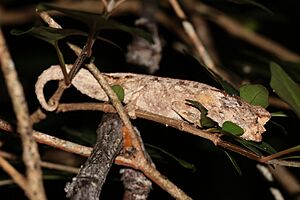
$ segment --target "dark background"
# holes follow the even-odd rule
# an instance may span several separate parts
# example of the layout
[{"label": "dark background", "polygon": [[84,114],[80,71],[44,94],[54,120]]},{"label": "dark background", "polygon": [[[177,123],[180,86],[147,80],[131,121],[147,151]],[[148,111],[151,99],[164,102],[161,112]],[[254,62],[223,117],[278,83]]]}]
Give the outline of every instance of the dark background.
[{"label": "dark background", "polygon": [[[169,157],[161,153],[149,151],[159,171],[170,179],[194,199],[274,199],[267,188],[270,186],[256,169],[256,162],[247,159],[239,155],[232,153],[243,173],[242,177],[237,173],[231,163],[222,150],[205,140],[153,122],[138,119],[133,121],[140,131],[144,142],[165,150],[175,156],[195,165],[196,171],[185,168]],[[205,2],[221,10],[244,23],[251,23],[255,25],[255,31],[281,44],[296,53],[300,53],[299,40],[299,2],[295,0],[258,1],[273,12],[273,15],[255,6],[222,0],[206,0]],[[53,64],[58,63],[54,48],[50,45],[29,35],[19,37],[13,36],[9,33],[11,29],[16,28],[26,30],[33,25],[34,20],[24,24],[14,25],[5,24],[2,28],[24,88],[30,111],[34,111],[39,107],[34,92],[34,84],[39,74]],[[215,24],[209,23],[216,46],[223,66],[248,80],[269,86],[269,61],[281,61],[265,52],[245,42],[231,36]],[[34,128],[43,132],[86,145],[91,147],[95,139],[95,131],[101,118],[101,112],[72,112],[61,114],[49,113],[47,119],[38,124]],[[218,86],[208,75],[204,68],[191,56],[177,51],[172,48],[172,43],[178,39],[174,33],[164,27],[159,27],[161,36],[165,42],[160,68],[154,75],[165,76],[198,81]],[[145,69],[125,63],[124,53],[127,45],[131,40],[131,36],[123,32],[107,31],[100,35],[108,38],[122,47],[123,51],[105,43],[97,41],[93,48],[93,54],[96,58],[95,63],[103,72],[129,72],[146,73]],[[276,118],[272,121],[282,125],[282,129],[272,123],[268,123],[264,139],[278,150],[299,144],[299,134],[295,128],[298,120],[292,112],[288,112],[289,118]],[[65,199],[65,194],[63,189],[66,182],[74,175],[45,169],[45,187],[49,199]],[[118,172],[121,167],[114,164],[102,191],[101,199],[122,199],[122,186]],[[0,72],[0,117],[14,124],[15,117],[2,75]],[[0,198],[15,199],[25,199],[23,192],[15,185],[0,186]],[[4,144],[2,148],[20,155],[21,150],[18,138],[2,134],[0,130],[0,137]],[[71,37],[60,43],[67,63],[72,63],[77,57],[65,46],[64,41],[71,41],[77,44],[83,45],[86,38],[78,37]],[[64,94],[62,101],[67,102],[92,101],[72,88]],[[8,9],[14,9],[35,4],[40,1],[30,1],[2,0],[0,3]],[[158,187],[154,185],[149,199],[173,199]],[[68,18],[59,18],[58,20],[64,23],[64,27],[69,26],[87,30],[83,25]],[[117,16],[115,19],[131,26],[137,17],[133,15]],[[42,157],[59,154],[53,148],[41,145],[40,149]],[[79,157],[68,153],[67,157],[71,157],[71,164],[78,165],[84,161]],[[248,64],[252,69],[250,74],[244,74],[241,69]],[[50,94],[54,91],[55,83],[50,83],[46,89]],[[9,177],[0,169],[0,179],[6,179]],[[66,157],[58,156],[54,162],[63,162]],[[22,172],[23,168],[20,163],[15,164]],[[278,111],[278,109],[270,107],[270,110]],[[295,174],[299,174],[298,170],[293,170]],[[297,77],[297,72],[290,75]],[[168,11],[170,15],[174,15],[172,11]],[[274,186],[281,186],[274,182]],[[289,71],[288,65],[285,69]]]}]

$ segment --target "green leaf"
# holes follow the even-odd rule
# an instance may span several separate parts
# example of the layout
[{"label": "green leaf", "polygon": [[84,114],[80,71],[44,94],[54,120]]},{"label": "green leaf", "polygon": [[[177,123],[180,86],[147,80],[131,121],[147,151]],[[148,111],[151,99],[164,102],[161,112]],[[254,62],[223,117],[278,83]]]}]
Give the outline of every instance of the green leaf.
[{"label": "green leaf", "polygon": [[269,154],[273,154],[278,152],[269,144],[265,142],[259,142],[247,141],[249,144],[263,151],[268,153]]},{"label": "green leaf", "polygon": [[235,159],[233,159],[235,158],[231,156],[228,152],[224,150],[225,153],[229,159],[236,170],[241,177],[242,173],[242,172]]},{"label": "green leaf", "polygon": [[240,95],[241,98],[249,103],[253,105],[257,105],[262,107],[265,108],[268,106],[268,99],[269,93],[267,89],[263,86],[258,84],[244,85],[239,89]]},{"label": "green leaf", "polygon": [[247,141],[239,137],[233,138],[236,139],[234,140],[238,142],[248,149],[253,152],[257,155],[261,156],[263,155],[261,151]]},{"label": "green leaf", "polygon": [[95,38],[98,34],[100,30],[108,29],[124,31],[133,35],[141,37],[145,39],[150,42],[153,42],[152,36],[149,33],[137,28],[131,27],[126,26],[122,24],[112,20],[108,20],[104,15],[100,14],[82,11],[69,9],[61,7],[52,4],[48,4],[44,3],[46,4],[40,4],[37,6],[37,10],[40,11],[54,10],[59,11],[76,20],[80,21],[88,26],[90,30],[90,34]]},{"label": "green leaf", "polygon": [[236,136],[239,136],[243,134],[244,132],[244,131],[241,127],[234,123],[229,121],[225,121],[222,126],[222,131],[224,131],[232,134]]},{"label": "green leaf", "polygon": [[189,169],[193,171],[194,173],[196,170],[196,169],[195,165],[184,160],[179,158],[164,150],[156,146],[148,144],[145,144],[145,145],[147,149],[147,152],[150,147],[152,151],[153,150],[157,152],[159,152],[166,155],[167,156],[173,159],[174,160],[183,167],[187,169]]},{"label": "green leaf", "polygon": [[123,102],[124,101],[125,93],[123,88],[119,85],[114,85],[111,87],[118,97],[121,102]]},{"label": "green leaf", "polygon": [[265,142],[256,142],[244,140],[243,138],[232,135],[234,140],[241,144],[248,149],[258,155],[261,156],[263,155],[261,151],[265,152],[269,154],[273,154],[278,152],[269,144]]},{"label": "green leaf", "polygon": [[279,65],[273,62],[271,62],[271,67],[270,65],[271,73],[271,78],[270,85],[276,94],[282,99],[290,105],[300,119],[300,89],[299,87],[290,77]]},{"label": "green leaf", "polygon": [[22,31],[17,29],[13,29],[11,32],[11,34],[18,36],[26,34],[29,34],[35,37],[45,41],[53,45],[59,40],[66,38],[66,37],[76,35],[87,36],[88,34],[84,32],[74,29],[58,29],[49,27],[41,26],[36,26],[38,27],[33,27],[30,29],[26,31]]},{"label": "green leaf", "polygon": [[197,101],[190,100],[186,100],[187,102],[198,109],[201,113],[200,123],[203,128],[208,128],[217,127],[217,123],[207,116],[207,110],[202,104]]},{"label": "green leaf", "polygon": [[64,75],[66,83],[68,84],[69,82],[68,74],[65,68],[65,63],[63,55],[58,45],[58,41],[65,38],[66,37],[70,36],[75,35],[87,36],[88,34],[78,30],[74,29],[58,29],[49,27],[41,26],[36,26],[26,31],[22,31],[15,29],[11,30],[11,34],[18,36],[25,34],[29,34],[37,38],[45,41],[53,45],[57,53],[59,60],[60,66]]}]

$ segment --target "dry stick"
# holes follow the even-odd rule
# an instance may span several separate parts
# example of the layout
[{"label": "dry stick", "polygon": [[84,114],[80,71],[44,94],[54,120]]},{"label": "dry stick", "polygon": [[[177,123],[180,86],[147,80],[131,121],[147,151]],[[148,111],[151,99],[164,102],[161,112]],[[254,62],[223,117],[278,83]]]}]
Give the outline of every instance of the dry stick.
[{"label": "dry stick", "polygon": [[203,43],[206,48],[209,55],[211,55],[212,59],[215,64],[215,65],[220,66],[220,61],[217,50],[216,50],[213,38],[208,22],[201,16],[197,14],[193,13],[191,16],[191,22],[194,24],[195,28],[196,31],[200,39],[201,37],[203,42]]},{"label": "dry stick", "polygon": [[25,177],[21,174],[7,161],[1,156],[0,157],[0,165],[3,170],[12,178],[15,183],[23,189],[25,193],[28,197],[32,195],[30,190],[29,191],[28,183]]},{"label": "dry stick", "polygon": [[70,173],[77,174],[79,170],[80,169],[75,167],[59,164],[50,162],[42,161],[41,162],[41,166],[44,168],[51,169],[55,170],[62,171]]},{"label": "dry stick", "polygon": [[7,180],[2,179],[1,181],[0,179],[0,187],[6,185],[10,185],[16,183],[11,179],[5,179]]},{"label": "dry stick", "polygon": [[217,24],[235,36],[248,42],[262,49],[275,55],[284,60],[287,60],[295,62],[300,62],[300,56],[297,54],[289,50],[277,43],[267,38],[256,33],[246,29],[240,24],[235,20],[227,16],[223,13],[198,1],[190,0],[185,0],[194,6],[192,7],[198,12],[203,15],[208,16],[208,20],[209,19]]},{"label": "dry stick", "polygon": [[45,11],[41,11],[43,12],[37,12],[38,14],[44,21],[45,22],[49,25],[49,27],[53,28],[62,29],[62,28],[49,14]]},{"label": "dry stick", "polygon": [[211,57],[208,53],[202,42],[198,36],[192,23],[188,21],[186,16],[184,12],[181,8],[177,0],[169,0],[169,2],[173,8],[178,17],[182,20],[182,25],[184,30],[191,40],[199,55],[201,59],[206,66],[225,80],[233,85],[237,87],[241,84],[240,83],[232,80],[231,75],[229,74],[224,70],[216,66]]},{"label": "dry stick", "polygon": [[8,91],[11,97],[18,124],[17,127],[17,131],[21,137],[23,149],[23,157],[24,163],[26,167],[26,174],[28,182],[27,187],[28,187],[27,191],[31,191],[27,193],[27,194],[30,199],[44,200],[46,198],[42,180],[42,173],[40,165],[40,158],[37,144],[34,140],[32,136],[32,131],[28,109],[23,90],[21,83],[19,82],[17,73],[15,69],[14,63],[9,53],[7,46],[6,46],[4,37],[0,28],[0,55],[1,65],[4,76],[8,89]]}]

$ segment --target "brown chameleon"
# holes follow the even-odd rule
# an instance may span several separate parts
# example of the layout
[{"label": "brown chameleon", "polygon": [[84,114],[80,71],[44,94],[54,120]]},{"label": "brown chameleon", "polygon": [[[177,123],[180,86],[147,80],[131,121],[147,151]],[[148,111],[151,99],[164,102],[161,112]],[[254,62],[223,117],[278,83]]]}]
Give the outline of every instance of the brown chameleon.
[{"label": "brown chameleon", "polygon": [[[191,81],[129,73],[103,73],[110,85],[121,85],[125,92],[124,102],[129,110],[129,115],[134,116],[135,110],[137,109],[178,120],[184,120],[201,127],[200,123],[200,111],[194,107],[186,103],[186,99],[197,101],[207,109],[207,116],[216,122],[221,127],[226,120],[234,123],[243,128],[244,132],[241,137],[245,139],[258,142],[262,140],[261,134],[266,130],[264,126],[271,116],[270,113],[260,106],[253,106],[236,96],[232,96],[214,87],[202,83]],[[82,93],[92,98],[102,101],[108,101],[108,97],[94,78],[87,69],[81,69],[73,80],[72,85]],[[41,105],[45,110],[52,111],[57,108],[54,106],[48,105],[43,92],[43,88],[48,81],[55,80],[63,80],[63,75],[59,66],[55,64],[42,73],[39,77],[36,84],[36,91],[37,97]],[[68,71],[72,65],[67,65]]]}]

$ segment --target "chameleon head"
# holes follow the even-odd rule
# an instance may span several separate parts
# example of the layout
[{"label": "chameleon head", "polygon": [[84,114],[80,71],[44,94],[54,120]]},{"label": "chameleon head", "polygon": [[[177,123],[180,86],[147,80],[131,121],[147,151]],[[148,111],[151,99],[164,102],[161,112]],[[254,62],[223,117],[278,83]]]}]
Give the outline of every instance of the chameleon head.
[{"label": "chameleon head", "polygon": [[271,117],[270,113],[263,108],[256,106],[254,107],[256,107],[258,111],[256,113],[256,123],[252,123],[252,125],[248,126],[246,130],[243,126],[245,132],[243,134],[241,137],[247,140],[258,142],[261,142],[262,140],[262,132],[263,134],[266,130],[264,126],[270,119]]},{"label": "chameleon head", "polygon": [[221,128],[224,122],[229,121],[234,123],[244,129],[244,133],[241,137],[247,140],[258,142],[262,141],[262,133],[267,130],[263,127],[271,117],[270,113],[265,109],[259,106],[251,105],[240,98],[236,96],[232,96],[227,94],[226,93],[216,89],[200,93],[197,97],[198,101],[208,110],[207,116],[209,117],[218,123]]}]

